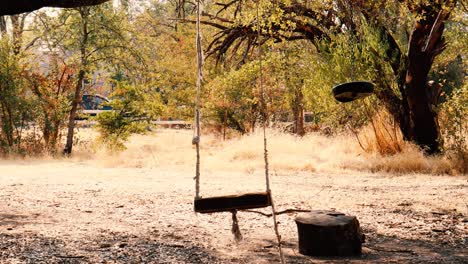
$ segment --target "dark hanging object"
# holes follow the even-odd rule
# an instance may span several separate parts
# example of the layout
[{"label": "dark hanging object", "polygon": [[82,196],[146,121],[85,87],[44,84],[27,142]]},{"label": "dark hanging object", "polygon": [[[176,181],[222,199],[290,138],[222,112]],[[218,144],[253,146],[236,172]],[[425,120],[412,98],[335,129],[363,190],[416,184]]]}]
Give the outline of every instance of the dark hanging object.
[{"label": "dark hanging object", "polygon": [[236,210],[240,210],[260,208],[267,207],[271,205],[271,200],[269,192],[259,192],[257,193],[249,193],[233,195],[222,196],[205,198],[199,198],[194,200],[194,206],[195,212],[202,213],[229,212]]},{"label": "dark hanging object", "polygon": [[362,81],[356,81],[354,82],[349,82],[340,84],[336,86],[332,89],[333,94],[336,100],[343,103],[348,102],[354,101],[354,100],[366,97],[370,95],[374,92],[374,84],[370,82]]}]

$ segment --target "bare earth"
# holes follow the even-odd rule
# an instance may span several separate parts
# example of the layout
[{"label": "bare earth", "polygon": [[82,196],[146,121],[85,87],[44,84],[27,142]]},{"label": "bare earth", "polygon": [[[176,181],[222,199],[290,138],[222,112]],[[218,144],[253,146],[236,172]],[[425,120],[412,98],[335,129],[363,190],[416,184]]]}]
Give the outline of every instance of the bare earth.
[{"label": "bare earth", "polygon": [[[226,213],[206,215],[198,215],[193,212],[193,160],[172,163],[156,155],[162,148],[150,143],[159,137],[150,135],[140,139],[135,149],[129,148],[128,153],[101,161],[99,156],[67,159],[17,160],[0,162],[0,263],[275,263],[279,262],[271,218],[243,211],[238,214],[244,239],[241,243],[235,243],[230,232],[231,216]],[[411,174],[396,175],[348,170],[332,171],[272,170],[272,191],[278,210],[290,208],[315,209],[333,209],[357,216],[366,236],[362,258],[308,258],[297,253],[297,232],[293,214],[279,216],[280,228],[288,263],[468,263],[468,180],[466,176],[450,176]],[[255,166],[246,172],[246,166],[237,170],[230,167],[224,170],[213,164],[202,171],[202,195],[213,195],[264,190],[263,172]],[[181,156],[194,154],[191,145],[185,144],[177,147]],[[241,161],[237,158],[223,162],[245,162],[256,157],[247,157]],[[142,156],[135,155],[134,149],[141,150]],[[167,136],[163,140],[167,144],[172,139]],[[152,164],[144,160],[151,155]],[[217,146],[210,150],[224,151]],[[186,138],[191,136],[187,133],[179,136]]]}]

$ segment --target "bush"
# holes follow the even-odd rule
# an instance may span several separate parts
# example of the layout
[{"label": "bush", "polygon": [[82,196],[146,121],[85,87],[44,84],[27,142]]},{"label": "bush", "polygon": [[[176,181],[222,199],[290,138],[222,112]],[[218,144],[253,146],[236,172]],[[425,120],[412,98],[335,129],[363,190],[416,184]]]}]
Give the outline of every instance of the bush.
[{"label": "bush", "polygon": [[23,76],[24,72],[19,62],[20,56],[14,53],[14,49],[7,37],[0,40],[0,153],[6,154],[15,153],[23,153],[25,149],[23,145],[24,133],[28,128],[30,124],[34,119],[35,107],[34,102],[25,88],[24,80]]},{"label": "bush", "polygon": [[109,103],[113,110],[109,112],[105,112],[100,114],[96,117],[98,130],[100,134],[100,141],[110,150],[120,151],[125,149],[125,143],[132,134],[145,132],[150,124],[150,121],[155,119],[164,111],[159,97],[156,93],[152,93],[140,87],[126,85],[121,83],[116,90],[111,96],[114,99]]},{"label": "bush", "polygon": [[387,155],[393,155],[402,152],[405,146],[405,143],[399,127],[391,114],[387,110],[377,111],[366,126],[362,127],[359,132],[355,134],[361,148],[368,153],[378,153],[384,156]]},{"label": "bush", "polygon": [[75,81],[73,77],[73,69],[63,65],[59,66],[58,63],[55,65],[50,65],[51,69],[45,76],[41,73],[33,73],[28,75],[27,78],[30,84],[29,86],[35,98],[35,102],[37,106],[35,120],[35,125],[39,126],[42,133],[43,146],[49,153],[54,154],[57,152],[61,134],[60,133],[64,127],[70,111],[71,99],[70,97]]},{"label": "bush", "polygon": [[458,164],[459,169],[464,173],[468,173],[468,143],[467,139],[468,131],[468,85],[465,85],[453,92],[449,100],[442,104],[440,116],[441,132],[444,150],[447,156]]}]

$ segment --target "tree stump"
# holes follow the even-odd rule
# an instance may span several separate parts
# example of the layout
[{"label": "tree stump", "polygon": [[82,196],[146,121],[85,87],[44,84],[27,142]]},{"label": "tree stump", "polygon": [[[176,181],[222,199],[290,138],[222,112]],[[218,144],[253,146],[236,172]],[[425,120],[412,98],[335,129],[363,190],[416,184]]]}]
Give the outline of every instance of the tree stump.
[{"label": "tree stump", "polygon": [[295,220],[298,228],[299,240],[299,252],[304,255],[313,256],[355,256],[362,254],[362,248],[361,246],[364,241],[364,236],[360,228],[358,220],[355,216],[348,216],[342,213],[334,211],[314,210],[309,213],[305,213],[298,216]]}]

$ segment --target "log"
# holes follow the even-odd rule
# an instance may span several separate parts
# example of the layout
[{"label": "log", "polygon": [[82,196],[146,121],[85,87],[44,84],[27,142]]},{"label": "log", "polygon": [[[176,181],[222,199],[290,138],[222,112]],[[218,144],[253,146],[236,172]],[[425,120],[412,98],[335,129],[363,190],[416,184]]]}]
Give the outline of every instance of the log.
[{"label": "log", "polygon": [[316,210],[299,215],[295,220],[297,225],[299,238],[299,252],[304,255],[313,256],[354,256],[361,255],[362,251],[362,244],[364,241],[364,236],[359,225],[359,222],[355,216],[348,216],[342,213],[334,211]]}]

